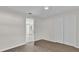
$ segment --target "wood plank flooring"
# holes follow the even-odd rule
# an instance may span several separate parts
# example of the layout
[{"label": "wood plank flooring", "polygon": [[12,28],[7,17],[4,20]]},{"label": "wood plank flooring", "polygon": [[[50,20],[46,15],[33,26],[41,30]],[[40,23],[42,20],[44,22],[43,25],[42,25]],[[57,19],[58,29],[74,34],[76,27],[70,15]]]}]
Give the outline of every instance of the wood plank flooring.
[{"label": "wood plank flooring", "polygon": [[62,44],[54,42],[52,42],[44,40],[38,40],[40,41],[36,41],[34,45],[32,44],[35,42],[31,42],[25,45],[18,47],[5,51],[6,52],[79,52],[79,49],[74,47]]},{"label": "wood plank flooring", "polygon": [[71,46],[59,43],[55,42],[51,42],[46,40],[38,40],[40,41],[37,41],[36,40],[35,45],[40,47],[45,48],[52,51],[53,52],[79,52],[79,49]]}]

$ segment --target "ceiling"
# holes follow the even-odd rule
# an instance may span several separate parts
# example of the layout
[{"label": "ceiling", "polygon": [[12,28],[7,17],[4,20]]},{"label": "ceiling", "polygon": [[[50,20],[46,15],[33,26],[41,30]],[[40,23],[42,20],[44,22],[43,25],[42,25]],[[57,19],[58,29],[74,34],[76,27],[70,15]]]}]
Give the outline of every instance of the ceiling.
[{"label": "ceiling", "polygon": [[[73,10],[79,9],[79,7],[77,6],[72,7],[74,6],[47,6],[50,8],[47,10],[44,9],[45,6],[9,6],[7,7],[22,13],[26,13],[27,16],[38,17],[44,18],[55,15],[61,13]],[[33,14],[30,15],[28,14],[29,12]]]}]

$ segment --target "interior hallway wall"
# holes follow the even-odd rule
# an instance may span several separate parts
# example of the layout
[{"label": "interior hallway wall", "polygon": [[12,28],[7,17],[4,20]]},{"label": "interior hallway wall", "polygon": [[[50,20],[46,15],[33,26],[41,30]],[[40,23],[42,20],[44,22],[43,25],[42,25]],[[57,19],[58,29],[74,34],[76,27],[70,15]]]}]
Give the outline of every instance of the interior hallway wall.
[{"label": "interior hallway wall", "polygon": [[23,14],[13,11],[6,9],[8,10],[4,9],[1,8],[0,11],[0,51],[1,51],[15,47],[19,45],[20,45],[24,44],[26,39],[25,38],[25,16]]}]

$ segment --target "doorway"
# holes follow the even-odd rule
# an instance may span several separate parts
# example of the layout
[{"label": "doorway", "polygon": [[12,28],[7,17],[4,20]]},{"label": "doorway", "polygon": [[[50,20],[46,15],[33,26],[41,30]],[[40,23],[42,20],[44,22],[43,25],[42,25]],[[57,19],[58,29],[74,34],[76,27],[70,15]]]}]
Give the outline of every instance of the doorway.
[{"label": "doorway", "polygon": [[30,42],[34,41],[34,20],[31,18],[26,18],[26,41],[27,43]]}]

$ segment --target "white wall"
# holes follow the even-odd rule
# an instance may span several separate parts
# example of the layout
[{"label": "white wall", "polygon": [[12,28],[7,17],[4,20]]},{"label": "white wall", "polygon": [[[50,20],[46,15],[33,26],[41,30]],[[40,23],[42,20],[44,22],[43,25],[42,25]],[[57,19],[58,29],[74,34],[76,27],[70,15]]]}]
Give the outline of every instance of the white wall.
[{"label": "white wall", "polygon": [[[58,38],[60,38],[60,40],[58,40],[59,41],[62,42],[63,39],[63,32],[62,32],[62,27],[64,26],[62,25],[62,20],[61,17],[60,18],[61,20],[58,20],[58,19],[52,19],[52,18],[48,18],[48,19],[37,19],[37,20],[35,20],[35,26],[34,27],[35,27],[35,38],[36,40],[45,39],[50,41],[55,41],[56,42]],[[61,26],[61,27],[58,27],[58,26]],[[59,23],[57,24],[57,23]],[[59,31],[60,31],[60,32]],[[58,32],[59,32],[59,33]],[[62,32],[62,33],[61,32]],[[61,37],[60,37],[61,36]]]},{"label": "white wall", "polygon": [[[48,24],[50,23],[46,22],[47,21],[41,18],[38,18],[33,21],[35,21],[34,24],[34,28],[35,40],[45,39],[49,39],[49,32],[48,34],[49,29],[47,30],[47,25],[44,25],[47,23]],[[49,28],[49,24],[48,26]],[[45,21],[45,22],[44,23],[44,21]]]},{"label": "white wall", "polygon": [[64,42],[63,43],[68,45],[75,46],[76,46],[77,42],[76,44],[76,38],[77,40],[76,35],[76,14],[72,13],[68,14],[66,14],[63,16],[64,24],[64,30],[63,28],[64,32],[64,41],[63,39]]},{"label": "white wall", "polygon": [[4,51],[4,50],[12,48],[20,45],[25,44],[25,39],[26,41],[25,36],[25,19],[24,15],[22,15],[14,11],[10,11],[9,13],[9,11],[5,11],[4,9],[4,11],[0,10],[0,51]]},{"label": "white wall", "polygon": [[77,46],[79,49],[79,13],[77,13],[76,18],[77,19],[76,22],[76,40]]},{"label": "white wall", "polygon": [[40,19],[38,20],[37,18],[35,26],[36,33],[36,37],[35,35],[36,39],[35,37],[36,40],[41,39],[45,39],[53,42],[57,42],[69,45],[77,47],[79,47],[79,11],[74,11],[72,12],[68,12],[56,15],[57,16],[50,17],[46,19]]}]

